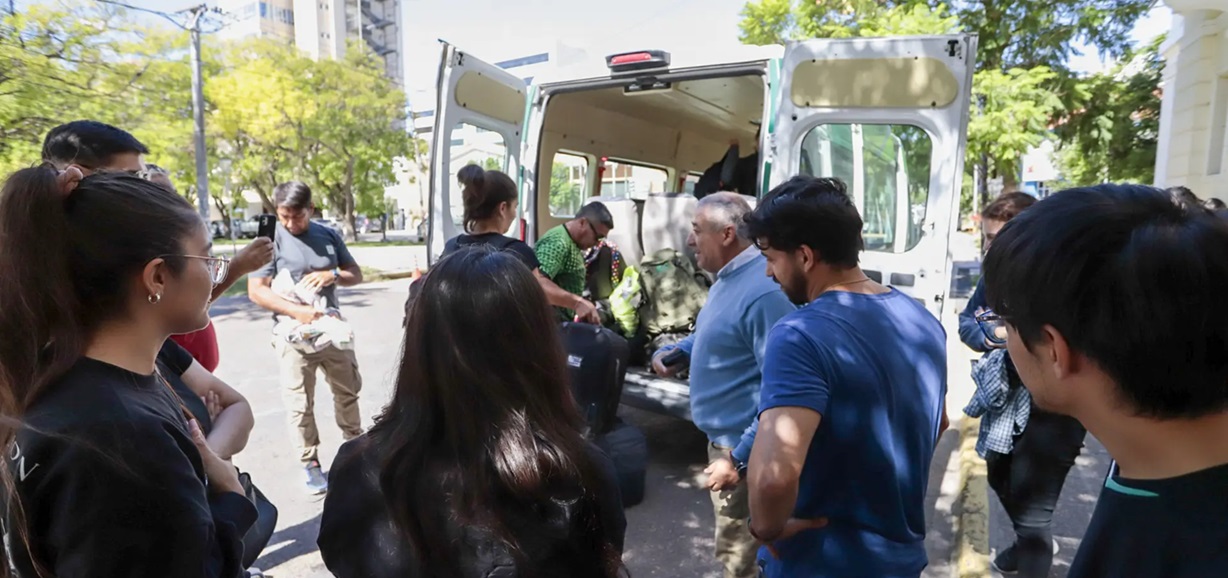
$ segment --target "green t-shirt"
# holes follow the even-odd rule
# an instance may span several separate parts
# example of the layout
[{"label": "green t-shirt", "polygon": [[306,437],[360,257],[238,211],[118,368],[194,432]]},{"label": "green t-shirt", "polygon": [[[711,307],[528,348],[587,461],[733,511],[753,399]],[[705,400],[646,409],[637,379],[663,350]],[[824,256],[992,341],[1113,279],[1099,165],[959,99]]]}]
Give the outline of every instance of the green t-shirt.
[{"label": "green t-shirt", "polygon": [[[578,296],[583,294],[586,281],[586,268],[583,252],[576,244],[564,226],[560,225],[549,230],[537,240],[535,251],[543,274],[561,288]],[[570,320],[574,315],[574,311],[559,308],[560,312]]]}]

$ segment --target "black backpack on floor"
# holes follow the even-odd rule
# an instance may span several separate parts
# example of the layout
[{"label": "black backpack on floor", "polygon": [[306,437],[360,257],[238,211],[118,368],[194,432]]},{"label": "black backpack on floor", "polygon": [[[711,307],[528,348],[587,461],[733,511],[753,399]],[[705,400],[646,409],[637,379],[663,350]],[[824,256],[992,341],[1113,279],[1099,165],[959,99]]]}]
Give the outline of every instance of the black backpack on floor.
[{"label": "black backpack on floor", "polygon": [[644,501],[649,454],[646,437],[640,429],[615,417],[612,429],[607,433],[595,437],[593,441],[600,449],[606,453],[613,463],[624,508],[634,506]]}]

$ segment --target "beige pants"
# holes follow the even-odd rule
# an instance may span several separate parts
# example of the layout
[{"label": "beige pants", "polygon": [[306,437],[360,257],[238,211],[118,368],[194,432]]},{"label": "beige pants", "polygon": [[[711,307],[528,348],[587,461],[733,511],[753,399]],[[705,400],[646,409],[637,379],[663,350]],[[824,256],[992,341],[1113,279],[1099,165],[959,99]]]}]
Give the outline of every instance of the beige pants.
[{"label": "beige pants", "polygon": [[[755,578],[760,575],[757,563],[758,544],[751,535],[748,522],[750,516],[747,484],[743,480],[735,489],[718,492],[709,492],[713,504],[715,519],[715,557],[724,565],[724,578]],[[721,457],[728,457],[731,449],[710,443],[708,447],[709,464]]]},{"label": "beige pants", "polygon": [[331,346],[317,353],[303,353],[279,339],[274,339],[274,346],[278,352],[284,403],[288,412],[290,424],[300,449],[300,458],[303,464],[318,460],[319,435],[313,411],[317,372],[322,369],[333,396],[336,421],[346,441],[363,434],[357,397],[363,384],[353,350],[343,350]]}]

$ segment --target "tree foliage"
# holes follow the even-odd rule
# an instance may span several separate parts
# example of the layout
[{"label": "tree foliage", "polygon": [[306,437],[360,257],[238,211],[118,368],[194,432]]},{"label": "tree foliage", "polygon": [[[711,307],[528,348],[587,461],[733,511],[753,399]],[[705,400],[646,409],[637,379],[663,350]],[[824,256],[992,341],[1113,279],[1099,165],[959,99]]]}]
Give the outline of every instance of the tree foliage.
[{"label": "tree foliage", "polygon": [[1164,64],[1159,54],[1159,45],[1164,41],[1163,35],[1129,56],[1124,63],[1117,66],[1110,72],[1094,75],[1077,83],[1073,111],[1060,120],[1056,132],[1061,138],[1062,145],[1058,152],[1058,163],[1067,186],[1079,186],[1110,182],[1129,182],[1149,184],[1153,183],[1159,131],[1160,93],[1158,89]]},{"label": "tree foliage", "polygon": [[[1001,176],[1008,187],[1015,185],[1022,155],[1045,138],[1051,123],[1069,111],[1084,107],[1093,91],[1066,66],[1080,41],[1091,45],[1113,58],[1130,54],[1129,30],[1153,6],[1153,0],[955,0],[949,4],[922,0],[752,0],[743,8],[740,39],[747,44],[772,44],[804,39],[937,34],[964,32],[978,33],[979,39],[966,167],[969,173],[985,154],[989,173]],[[1081,121],[1095,124],[1093,117],[1081,117]],[[1141,91],[1150,95],[1155,89]]]},{"label": "tree foliage", "polygon": [[[361,42],[349,46],[344,60],[313,61],[287,45],[267,39],[228,43],[206,35],[203,48],[210,195],[226,217],[230,207],[243,206],[242,192],[254,191],[270,211],[273,186],[290,179],[303,180],[314,188],[318,205],[336,212],[351,235],[357,214],[386,211],[382,190],[394,182],[394,160],[401,157],[416,162],[424,147],[406,132],[406,99],[401,89],[383,75],[381,61]],[[152,150],[147,159],[168,169],[181,192],[195,198],[195,157],[187,33],[177,29],[141,26],[131,14],[104,4],[74,0],[50,6],[36,4],[0,15],[0,168],[6,172],[38,162],[42,136],[57,123],[86,118],[110,123],[132,132]]]}]

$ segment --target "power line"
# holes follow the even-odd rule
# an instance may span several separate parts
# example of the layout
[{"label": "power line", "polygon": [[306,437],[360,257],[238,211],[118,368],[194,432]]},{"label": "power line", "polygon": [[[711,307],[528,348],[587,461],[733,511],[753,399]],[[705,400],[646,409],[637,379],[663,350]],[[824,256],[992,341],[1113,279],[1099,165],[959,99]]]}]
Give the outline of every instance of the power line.
[{"label": "power line", "polygon": [[196,192],[198,209],[204,219],[208,221],[210,214],[208,183],[207,151],[205,139],[203,82],[201,56],[201,22],[208,13],[222,13],[220,9],[201,4],[171,13],[144,8],[112,0],[96,0],[99,2],[156,15],[166,19],[178,27],[189,32],[191,40],[190,45],[192,72],[192,93],[196,171]]}]

